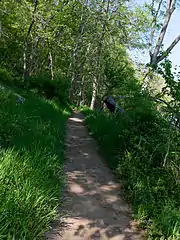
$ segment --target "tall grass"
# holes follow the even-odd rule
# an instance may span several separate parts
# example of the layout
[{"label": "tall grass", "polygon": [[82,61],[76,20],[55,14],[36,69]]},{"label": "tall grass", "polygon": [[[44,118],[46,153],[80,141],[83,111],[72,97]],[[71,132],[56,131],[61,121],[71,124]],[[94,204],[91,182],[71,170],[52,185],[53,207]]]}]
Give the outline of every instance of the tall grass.
[{"label": "tall grass", "polygon": [[180,133],[170,128],[168,122],[161,118],[155,108],[154,104],[146,96],[138,96],[126,104],[126,113],[117,117],[103,113],[93,112],[87,109],[83,111],[86,116],[85,122],[90,131],[97,140],[109,166],[120,180],[124,182],[124,186],[126,190],[127,197],[132,203],[135,218],[138,219],[141,227],[146,229],[148,233],[148,239],[159,239],[164,240],[169,239],[176,240],[180,239],[180,185],[179,181],[180,171],[179,167],[180,163]]},{"label": "tall grass", "polygon": [[49,101],[38,98],[28,94],[24,94],[24,102],[18,101],[18,95],[12,91],[4,90],[0,89],[0,100],[1,104],[0,111],[0,198],[0,239],[15,239],[19,240],[24,239],[39,239],[48,228],[51,221],[55,219],[57,215],[56,209],[58,204],[58,200],[60,196],[60,192],[63,182],[63,175],[62,171],[64,139],[65,129],[65,123],[68,115],[68,111],[64,106],[60,106],[53,101]]}]

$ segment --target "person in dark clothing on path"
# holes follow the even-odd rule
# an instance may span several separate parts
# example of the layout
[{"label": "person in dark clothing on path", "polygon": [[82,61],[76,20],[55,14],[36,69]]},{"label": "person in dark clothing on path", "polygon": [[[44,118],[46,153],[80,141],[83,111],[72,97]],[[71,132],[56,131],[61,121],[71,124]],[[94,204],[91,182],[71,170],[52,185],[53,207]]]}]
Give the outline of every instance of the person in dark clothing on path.
[{"label": "person in dark clothing on path", "polygon": [[112,96],[110,96],[108,97],[103,101],[103,105],[101,109],[99,110],[102,111],[104,107],[104,105],[105,105],[111,113],[119,112],[123,113],[124,111],[115,101],[115,99],[120,98],[118,97],[114,99]]},{"label": "person in dark clothing on path", "polygon": [[114,113],[116,108],[116,103],[112,97],[110,96],[104,100],[104,103],[109,110],[110,112]]}]

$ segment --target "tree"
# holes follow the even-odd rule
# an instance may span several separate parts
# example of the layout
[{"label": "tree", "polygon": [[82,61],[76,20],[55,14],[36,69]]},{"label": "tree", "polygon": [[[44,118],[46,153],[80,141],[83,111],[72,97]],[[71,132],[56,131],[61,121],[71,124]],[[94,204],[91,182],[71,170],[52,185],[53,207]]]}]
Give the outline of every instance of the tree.
[{"label": "tree", "polygon": [[[167,57],[171,51],[180,40],[180,34],[177,36],[167,49],[163,51],[162,49],[164,38],[166,34],[171,17],[177,6],[178,2],[177,0],[167,0],[165,1],[161,0],[157,0],[159,1],[152,0],[151,7],[151,11],[153,19],[152,22],[150,37],[149,42],[150,67],[156,67],[156,65]],[[155,40],[155,33],[158,27],[160,19],[160,17],[163,17],[162,25],[161,25],[159,33],[157,40]],[[165,11],[162,15],[162,12],[164,9],[164,4],[166,4]]]},{"label": "tree", "polygon": [[[126,0],[120,0],[116,1],[112,0],[104,1],[85,0],[81,1],[76,0],[62,1],[53,0],[45,1],[41,0],[33,1],[20,1],[6,0],[0,3],[0,11],[3,31],[0,40],[1,47],[0,51],[1,55],[1,65],[12,70],[13,74],[19,77],[24,77],[24,82],[28,83],[33,76],[37,83],[43,79],[40,75],[44,76],[48,76],[49,80],[59,81],[65,81],[70,87],[69,94],[71,102],[76,104],[85,103],[89,105],[93,108],[96,103],[97,96],[102,94],[108,88],[112,90],[120,84],[122,79],[128,79],[126,69],[129,57],[126,53],[126,47],[138,45],[142,45],[139,40],[139,34],[146,31],[148,24],[142,29],[143,20],[139,18],[141,11],[139,7],[134,14],[134,9],[129,8]],[[147,14],[142,15],[147,18]]]}]

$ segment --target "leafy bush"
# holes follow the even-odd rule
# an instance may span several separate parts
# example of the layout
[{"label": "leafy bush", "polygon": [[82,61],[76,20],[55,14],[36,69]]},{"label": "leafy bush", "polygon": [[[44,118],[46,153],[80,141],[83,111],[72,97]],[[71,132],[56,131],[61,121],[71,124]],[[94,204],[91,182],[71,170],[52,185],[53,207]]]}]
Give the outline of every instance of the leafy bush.
[{"label": "leafy bush", "polygon": [[68,100],[68,83],[66,80],[62,79],[57,79],[51,80],[48,75],[44,74],[39,74],[41,75],[31,77],[30,76],[28,80],[29,84],[29,88],[37,91],[37,93],[49,99],[57,98],[61,103],[62,104],[66,103]]},{"label": "leafy bush", "polygon": [[118,117],[112,116],[108,116],[107,114],[84,110],[86,117],[85,121],[87,126],[97,140],[106,158],[108,165],[116,174],[118,179],[124,182],[124,186],[127,192],[127,196],[132,201],[135,216],[140,222],[142,227],[147,228],[149,239],[180,239],[180,207],[179,209],[180,199],[179,167],[180,162],[179,158],[180,144],[180,134],[170,127],[170,124],[164,120],[156,110],[154,104],[146,94],[142,95],[140,94],[126,101],[126,112]]},{"label": "leafy bush", "polygon": [[17,76],[11,71],[7,68],[3,67],[0,67],[0,84],[2,84],[6,86],[13,87],[20,87],[24,85],[23,82],[23,78],[19,76]]},{"label": "leafy bush", "polygon": [[13,85],[13,75],[12,77],[13,74],[6,69],[7,68],[1,67],[0,70],[0,83],[6,84],[7,85],[11,85],[9,86]]},{"label": "leafy bush", "polygon": [[25,97],[22,102],[18,100],[20,96],[12,91],[0,90],[0,99],[1,103],[0,114],[0,173],[0,239],[39,239],[48,228],[51,221],[55,219],[57,215],[56,208],[58,204],[59,192],[63,183],[62,165],[63,161],[63,145],[65,129],[65,124],[68,113],[62,104],[61,107],[53,101],[36,98],[29,94],[24,94]]}]

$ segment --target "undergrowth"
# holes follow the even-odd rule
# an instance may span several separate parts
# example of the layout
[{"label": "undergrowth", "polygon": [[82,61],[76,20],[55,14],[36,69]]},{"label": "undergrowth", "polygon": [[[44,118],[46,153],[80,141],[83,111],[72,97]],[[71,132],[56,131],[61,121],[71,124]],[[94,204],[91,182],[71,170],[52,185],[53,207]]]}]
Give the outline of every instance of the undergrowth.
[{"label": "undergrowth", "polygon": [[62,171],[64,138],[65,130],[65,124],[69,111],[65,106],[57,104],[54,100],[47,100],[39,98],[20,90],[21,97],[11,89],[7,90],[1,87],[0,92],[0,100],[1,104],[0,113],[0,194],[0,239],[12,240],[35,239],[39,239],[48,228],[51,222],[56,218],[57,214],[56,208],[57,208],[61,187],[64,181]]},{"label": "undergrowth", "polygon": [[108,164],[110,168],[114,171],[118,179],[124,182],[124,186],[126,191],[128,200],[132,202],[134,217],[140,222],[140,227],[146,229],[148,235],[148,239],[174,240],[180,239],[180,171],[179,167],[180,163],[179,157],[180,147],[180,134],[170,127],[169,123],[164,120],[159,114],[154,105],[148,98],[149,97],[140,95],[126,101],[126,112],[118,116],[114,116],[89,110],[88,108],[83,109],[83,112],[86,116],[85,122],[90,131],[98,142]]}]

